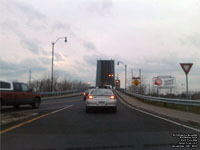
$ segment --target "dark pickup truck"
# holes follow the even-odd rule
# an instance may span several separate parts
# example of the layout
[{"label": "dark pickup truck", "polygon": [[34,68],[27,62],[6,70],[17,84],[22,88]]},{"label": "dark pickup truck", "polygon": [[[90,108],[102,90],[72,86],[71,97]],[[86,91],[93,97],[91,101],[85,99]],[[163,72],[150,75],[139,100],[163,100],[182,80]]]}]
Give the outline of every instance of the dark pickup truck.
[{"label": "dark pickup truck", "polygon": [[0,81],[0,107],[3,106],[8,106],[12,105],[16,107],[16,108],[20,106],[20,105],[24,105],[29,104],[34,108],[39,108],[39,107],[41,103],[41,96],[40,94],[33,91],[27,84],[18,82]]}]

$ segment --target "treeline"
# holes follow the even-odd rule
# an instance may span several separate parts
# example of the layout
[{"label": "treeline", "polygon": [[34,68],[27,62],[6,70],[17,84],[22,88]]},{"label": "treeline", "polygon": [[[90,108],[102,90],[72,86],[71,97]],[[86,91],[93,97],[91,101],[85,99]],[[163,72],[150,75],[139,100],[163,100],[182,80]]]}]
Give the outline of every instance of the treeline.
[{"label": "treeline", "polygon": [[[67,79],[67,78],[60,79],[57,75],[54,79],[53,86],[53,91],[66,91],[76,89],[80,89],[88,87],[88,84],[85,83],[81,81],[76,80],[72,80],[72,81]],[[38,80],[34,80],[29,83],[29,84],[32,88],[36,88],[38,90],[36,91],[43,92],[50,92],[51,90],[51,78],[49,77],[43,77],[42,79]]]}]

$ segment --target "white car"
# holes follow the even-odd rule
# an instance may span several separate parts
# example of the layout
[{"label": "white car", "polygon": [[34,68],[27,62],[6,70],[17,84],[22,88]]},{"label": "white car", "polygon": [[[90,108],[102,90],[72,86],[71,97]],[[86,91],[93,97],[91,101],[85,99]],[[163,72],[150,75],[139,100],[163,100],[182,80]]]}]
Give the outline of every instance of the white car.
[{"label": "white car", "polygon": [[112,91],[111,89],[94,89],[90,90],[86,100],[86,112],[89,112],[90,109],[95,108],[108,108],[112,110],[114,112],[118,111],[117,110],[117,102],[116,97]]}]

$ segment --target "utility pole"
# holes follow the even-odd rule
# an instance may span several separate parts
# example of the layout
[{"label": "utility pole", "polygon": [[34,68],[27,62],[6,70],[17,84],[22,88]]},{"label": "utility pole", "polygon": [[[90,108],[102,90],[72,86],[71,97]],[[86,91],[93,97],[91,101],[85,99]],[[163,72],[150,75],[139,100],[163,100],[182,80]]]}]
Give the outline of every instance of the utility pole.
[{"label": "utility pole", "polygon": [[125,65],[125,91],[126,89],[126,81],[127,77],[126,77],[127,65]]},{"label": "utility pole", "polygon": [[29,70],[29,86],[31,83],[31,70]]},{"label": "utility pole", "polygon": [[131,69],[131,89],[133,93],[133,69]]},{"label": "utility pole", "polygon": [[52,67],[51,80],[51,92],[53,92],[53,75],[54,71],[53,71],[54,57],[54,47],[55,43],[53,41],[52,43]]},{"label": "utility pole", "polygon": [[54,72],[53,70],[54,60],[54,47],[57,41],[59,41],[59,40],[64,38],[64,42],[67,43],[67,37],[59,37],[57,40],[52,42],[52,65],[51,69],[52,67],[51,78],[51,91],[52,93],[54,89],[53,84],[54,76],[53,78],[54,73],[53,75]]},{"label": "utility pole", "polygon": [[127,65],[120,61],[118,61],[117,64],[118,66],[121,62],[122,66],[123,64],[125,68],[125,91],[126,89],[126,77]]},{"label": "utility pole", "polygon": [[141,93],[141,86],[142,82],[141,77],[141,69],[139,69],[139,73],[140,81],[140,95]]}]

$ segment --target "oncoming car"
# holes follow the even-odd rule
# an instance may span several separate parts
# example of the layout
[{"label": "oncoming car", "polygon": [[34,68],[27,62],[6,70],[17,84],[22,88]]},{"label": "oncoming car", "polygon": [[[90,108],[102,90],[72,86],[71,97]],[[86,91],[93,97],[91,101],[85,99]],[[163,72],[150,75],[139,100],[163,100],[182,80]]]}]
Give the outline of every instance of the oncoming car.
[{"label": "oncoming car", "polygon": [[90,90],[86,100],[86,112],[89,112],[90,109],[95,108],[106,108],[110,109],[114,112],[118,111],[117,110],[117,101],[115,96],[111,89],[93,89],[91,90]]}]

